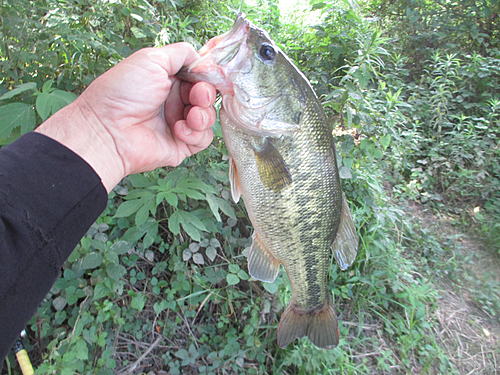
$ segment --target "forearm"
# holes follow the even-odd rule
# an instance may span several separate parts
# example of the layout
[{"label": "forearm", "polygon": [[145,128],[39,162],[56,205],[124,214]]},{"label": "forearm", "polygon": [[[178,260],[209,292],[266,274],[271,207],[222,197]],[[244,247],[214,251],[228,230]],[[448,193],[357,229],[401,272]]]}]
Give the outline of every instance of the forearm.
[{"label": "forearm", "polygon": [[64,262],[82,237],[107,205],[107,195],[99,177],[87,163],[66,147],[40,134],[31,133],[24,136],[13,144],[0,150],[0,253],[0,360],[6,355],[13,341],[26,324],[55,281]]},{"label": "forearm", "polygon": [[105,127],[97,126],[100,122],[92,109],[87,103],[83,97],[79,97],[76,101],[60,110],[41,125],[35,131],[51,138],[64,145],[85,160],[94,170],[100,178],[108,193],[117,185],[125,175],[124,167],[112,136],[107,132]]}]

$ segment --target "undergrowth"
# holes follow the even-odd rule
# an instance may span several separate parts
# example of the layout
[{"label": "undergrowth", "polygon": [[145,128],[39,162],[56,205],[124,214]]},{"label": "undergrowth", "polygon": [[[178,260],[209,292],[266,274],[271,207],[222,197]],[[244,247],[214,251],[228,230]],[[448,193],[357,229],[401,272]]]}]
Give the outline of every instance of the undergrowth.
[{"label": "undergrowth", "polygon": [[[415,64],[373,19],[368,19],[349,2],[311,1],[313,9],[322,12],[320,24],[310,29],[297,22],[283,23],[276,0],[254,7],[242,5],[252,22],[264,26],[311,80],[328,114],[335,120],[339,170],[359,235],[360,247],[355,264],[343,273],[332,261],[329,282],[339,319],[340,343],[333,351],[318,350],[304,338],[281,350],[275,341],[279,318],[292,294],[283,269],[274,283],[261,283],[248,276],[246,256],[251,242],[252,229],[244,205],[232,203],[228,178],[228,157],[218,123],[214,126],[215,140],[211,146],[174,169],[162,169],[126,178],[111,192],[106,210],[85,236],[65,264],[60,277],[29,324],[27,345],[38,374],[122,374],[164,370],[170,373],[261,374],[459,373],[435,335],[437,293],[432,282],[438,273],[452,276],[474,257],[456,250],[456,238],[434,232],[412,219],[401,202],[410,199],[452,217],[456,226],[471,225],[490,245],[493,252],[500,251],[500,166],[500,108],[498,90],[500,56],[493,49],[490,55],[435,50],[424,64]],[[40,1],[32,9],[25,0],[16,7],[7,0],[2,3],[3,40],[1,65],[0,142],[5,145],[31,129],[72,100],[97,75],[138,48],[186,40],[199,44],[229,28],[241,2],[133,2],[76,2]],[[498,286],[466,271],[456,284],[469,289],[478,305],[493,317],[500,309]],[[8,371],[18,373],[12,353]],[[426,65],[420,74],[415,74],[415,66]],[[18,21],[17,9],[23,10],[22,23]],[[42,54],[43,44],[51,47]]]}]

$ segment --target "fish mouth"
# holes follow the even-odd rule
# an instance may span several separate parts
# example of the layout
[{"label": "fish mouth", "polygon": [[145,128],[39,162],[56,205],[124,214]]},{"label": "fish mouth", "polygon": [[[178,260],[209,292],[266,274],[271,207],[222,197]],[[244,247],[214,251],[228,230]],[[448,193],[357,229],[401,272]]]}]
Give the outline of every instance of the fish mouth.
[{"label": "fish mouth", "polygon": [[[195,82],[204,81],[213,84],[221,93],[232,88],[228,87],[226,78],[234,69],[242,69],[242,62],[248,64],[249,59],[244,58],[243,54],[247,54],[246,48],[240,48],[245,45],[248,37],[249,31],[252,26],[251,22],[247,20],[244,14],[240,13],[237,17],[232,28],[225,33],[210,39],[198,52],[200,58],[188,66],[182,68],[177,74],[178,77],[186,81]],[[243,67],[243,71],[250,68]]]}]

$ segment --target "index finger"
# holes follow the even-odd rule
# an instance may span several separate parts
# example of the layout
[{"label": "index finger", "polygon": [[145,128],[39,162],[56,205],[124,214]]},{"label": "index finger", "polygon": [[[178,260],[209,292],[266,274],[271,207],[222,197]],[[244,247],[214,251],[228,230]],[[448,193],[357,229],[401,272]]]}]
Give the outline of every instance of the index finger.
[{"label": "index finger", "polygon": [[184,66],[186,66],[197,60],[199,56],[193,46],[186,42],[180,42],[163,47],[154,49],[154,52],[151,53],[150,58],[154,61],[170,75],[168,76],[174,75]]}]

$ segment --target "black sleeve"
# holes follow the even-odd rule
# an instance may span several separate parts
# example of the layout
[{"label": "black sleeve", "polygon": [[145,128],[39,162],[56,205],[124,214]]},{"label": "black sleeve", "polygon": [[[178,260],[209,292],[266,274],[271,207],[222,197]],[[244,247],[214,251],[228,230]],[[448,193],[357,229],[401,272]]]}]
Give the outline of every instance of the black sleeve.
[{"label": "black sleeve", "polygon": [[58,277],[61,267],[88,229],[106,207],[107,201],[107,193],[98,175],[84,160],[63,145],[39,133],[28,133],[12,144],[0,149],[0,362],[4,358],[12,345]]}]

